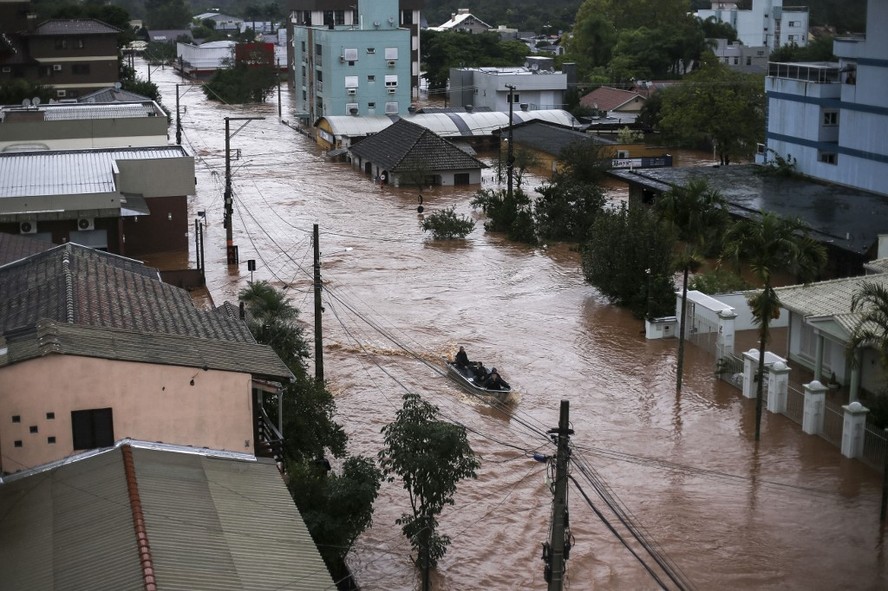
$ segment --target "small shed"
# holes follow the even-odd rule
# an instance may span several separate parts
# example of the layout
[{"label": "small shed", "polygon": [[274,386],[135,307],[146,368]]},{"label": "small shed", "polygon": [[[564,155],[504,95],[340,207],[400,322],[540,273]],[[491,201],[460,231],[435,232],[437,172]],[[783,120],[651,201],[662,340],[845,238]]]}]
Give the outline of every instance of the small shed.
[{"label": "small shed", "polygon": [[481,184],[481,171],[485,164],[453,143],[443,138],[426,128],[406,120],[401,119],[385,129],[352,145],[349,150],[353,167],[361,170],[383,184],[402,185],[438,185],[445,186]]}]

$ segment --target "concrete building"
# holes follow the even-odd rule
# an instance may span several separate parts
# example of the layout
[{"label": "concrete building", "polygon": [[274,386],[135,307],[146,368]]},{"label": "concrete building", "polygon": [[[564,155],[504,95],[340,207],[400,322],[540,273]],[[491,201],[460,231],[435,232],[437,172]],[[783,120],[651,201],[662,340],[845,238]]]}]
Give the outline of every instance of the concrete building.
[{"label": "concrete building", "polygon": [[[290,17],[288,25],[289,44],[290,84],[293,89],[299,117],[305,123],[312,124],[320,116],[351,114],[354,108],[360,116],[397,112],[406,113],[412,99],[419,96],[419,27],[422,17],[423,0],[386,0],[362,4],[347,0],[290,0]],[[345,76],[351,76],[348,81],[352,86],[346,86]],[[345,55],[344,49],[354,50]]]},{"label": "concrete building", "polygon": [[94,19],[52,19],[36,25],[29,19],[25,30],[8,31],[6,23],[0,22],[0,84],[18,78],[25,78],[32,82],[53,88],[57,99],[70,99],[103,88],[112,86],[119,81],[119,64],[117,42],[118,29]]},{"label": "concrete building", "polygon": [[771,51],[785,45],[806,46],[808,41],[809,16],[807,7],[783,7],[783,0],[752,0],[752,8],[747,10],[738,8],[738,1],[729,1],[713,0],[711,9],[697,11],[696,16],[703,20],[710,18],[729,24],[737,31],[738,40],[745,45],[752,47],[765,46]]},{"label": "concrete building", "polygon": [[205,12],[195,16],[194,19],[200,22],[207,20],[213,21],[215,24],[214,30],[221,32],[232,33],[238,33],[244,30],[245,23],[244,19],[216,12]]},{"label": "concrete building", "polygon": [[764,46],[748,46],[738,42],[731,42],[726,39],[712,39],[716,44],[712,51],[719,60],[733,70],[750,73],[763,73],[767,72],[769,49]]},{"label": "concrete building", "polygon": [[768,117],[766,141],[757,158],[758,163],[773,161],[777,157],[792,158],[798,172],[814,178],[883,195],[888,195],[884,179],[888,177],[888,143],[886,139],[888,116],[885,99],[888,94],[888,40],[882,29],[888,18],[888,3],[871,0],[868,4],[866,38],[839,38],[834,41],[834,53],[838,58],[838,62],[804,63],[771,63],[765,85],[768,102]]},{"label": "concrete building", "polygon": [[[509,111],[511,99],[513,110],[547,110],[564,108],[564,95],[571,81],[572,64],[565,64],[565,71],[555,71],[553,57],[528,56],[524,66],[514,67],[451,68],[449,78],[449,94],[451,106],[456,107],[488,109],[494,111]],[[510,97],[510,86],[513,87]]]},{"label": "concrete building", "polygon": [[217,70],[227,68],[234,64],[235,41],[227,40],[220,40],[197,45],[190,43],[177,42],[177,67],[182,75],[201,79],[211,77]]},{"label": "concrete building", "polygon": [[78,451],[107,447],[122,437],[254,454],[266,454],[267,435],[259,435],[259,426],[268,423],[261,402],[262,392],[278,393],[280,384],[293,380],[292,373],[269,346],[257,344],[235,308],[226,305],[212,310],[197,309],[188,291],[161,281],[157,271],[134,260],[74,244],[65,244],[0,267],[0,437],[3,453],[0,470],[10,473],[62,459]]}]

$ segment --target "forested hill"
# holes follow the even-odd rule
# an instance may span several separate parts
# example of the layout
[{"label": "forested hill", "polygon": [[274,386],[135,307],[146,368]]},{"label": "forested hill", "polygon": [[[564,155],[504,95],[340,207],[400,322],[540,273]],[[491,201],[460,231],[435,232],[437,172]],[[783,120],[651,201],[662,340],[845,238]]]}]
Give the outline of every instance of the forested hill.
[{"label": "forested hill", "polygon": [[[460,8],[467,8],[475,16],[493,27],[502,25],[523,31],[550,32],[568,31],[572,27],[577,11],[583,0],[471,0],[426,0],[424,11],[429,26],[437,26],[445,22]],[[784,6],[809,6],[811,25],[833,25],[840,34],[848,32],[863,32],[865,28],[866,0],[784,0]],[[711,2],[704,0],[689,0],[689,9],[709,8]],[[751,5],[751,0],[746,0],[745,4]],[[743,5],[744,1],[740,0],[739,4]]]}]

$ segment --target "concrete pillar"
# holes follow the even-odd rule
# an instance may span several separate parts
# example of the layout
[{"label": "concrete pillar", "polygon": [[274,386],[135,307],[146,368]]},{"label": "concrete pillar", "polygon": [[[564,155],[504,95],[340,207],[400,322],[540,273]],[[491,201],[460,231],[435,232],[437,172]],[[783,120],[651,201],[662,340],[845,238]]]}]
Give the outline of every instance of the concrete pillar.
[{"label": "concrete pillar", "polygon": [[828,388],[818,381],[815,380],[804,385],[804,404],[802,428],[805,433],[812,434],[818,434],[822,432],[824,419],[825,405],[825,398]]},{"label": "concrete pillar", "polygon": [[735,320],[738,315],[731,310],[723,310],[718,313],[719,322],[716,346],[716,359],[721,359],[727,355],[732,355],[734,352],[735,326]]},{"label": "concrete pillar", "polygon": [[747,398],[756,398],[756,384],[755,380],[759,359],[759,351],[753,348],[743,354],[744,367],[743,374],[742,395]]},{"label": "concrete pillar", "polygon": [[788,391],[788,384],[790,368],[782,361],[776,361],[770,368],[768,380],[767,410],[770,412],[784,414],[786,411]]},{"label": "concrete pillar", "polygon": [[854,401],[849,404],[842,407],[844,410],[844,415],[841,450],[842,455],[849,458],[856,458],[862,456],[863,452],[866,420],[866,416],[869,410],[858,402]]},{"label": "concrete pillar", "polygon": [[813,380],[822,382],[823,351],[824,347],[824,340],[823,336],[819,334],[815,334],[815,359]]}]

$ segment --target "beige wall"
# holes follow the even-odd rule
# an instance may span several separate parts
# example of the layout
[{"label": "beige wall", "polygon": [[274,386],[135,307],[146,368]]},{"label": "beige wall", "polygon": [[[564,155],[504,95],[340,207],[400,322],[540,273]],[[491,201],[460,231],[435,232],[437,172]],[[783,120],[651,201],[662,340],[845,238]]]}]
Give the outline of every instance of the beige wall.
[{"label": "beige wall", "polygon": [[153,197],[195,195],[195,176],[194,157],[185,157],[146,159],[119,159],[115,161],[120,173],[118,180],[118,192],[142,195],[147,198]]},{"label": "beige wall", "polygon": [[[0,369],[0,448],[3,472],[13,472],[63,458],[73,453],[71,411],[112,407],[114,439],[128,438],[252,453],[254,448],[251,400],[251,376],[247,374],[60,355],[50,355]],[[13,414],[22,417],[19,423],[12,423]],[[55,444],[48,443],[48,437],[55,437]],[[47,419],[47,413],[54,413],[54,419]],[[17,440],[22,442],[22,447],[14,447]],[[36,433],[30,433],[32,427],[38,428]]]}]

